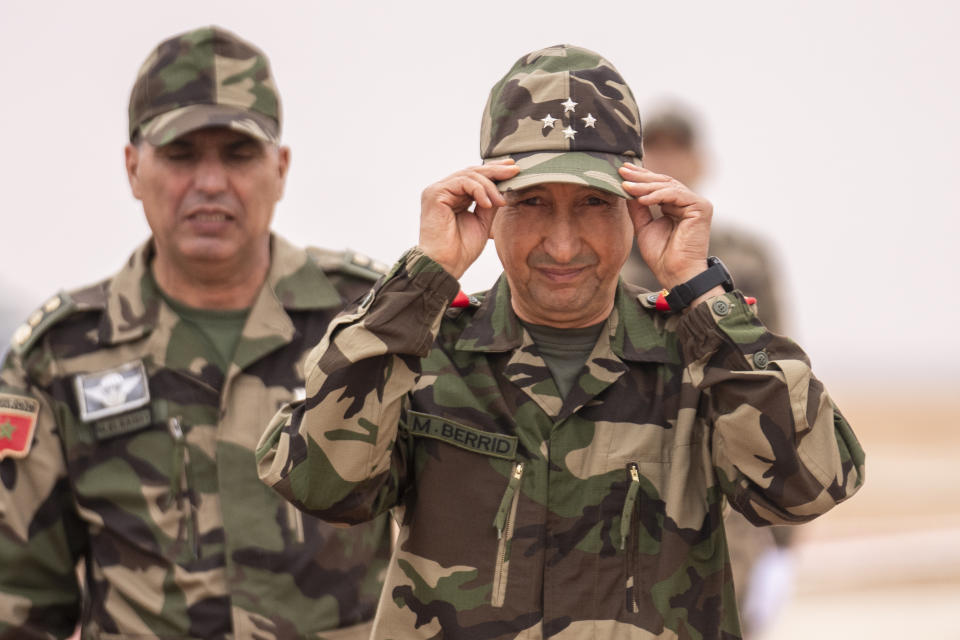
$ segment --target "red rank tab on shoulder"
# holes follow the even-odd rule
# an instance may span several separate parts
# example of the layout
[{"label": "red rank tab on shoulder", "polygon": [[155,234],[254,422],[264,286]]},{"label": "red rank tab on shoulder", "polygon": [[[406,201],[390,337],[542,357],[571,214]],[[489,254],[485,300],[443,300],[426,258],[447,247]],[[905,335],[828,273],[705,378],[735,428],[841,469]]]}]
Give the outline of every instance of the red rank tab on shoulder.
[{"label": "red rank tab on shoulder", "polygon": [[28,454],[31,446],[39,412],[39,402],[29,397],[0,393],[0,461],[7,457],[22,458]]},{"label": "red rank tab on shoulder", "polygon": [[655,309],[662,311],[670,311],[670,305],[666,300],[666,296],[668,292],[665,288],[659,292],[655,304]]},{"label": "red rank tab on shoulder", "polygon": [[749,305],[754,305],[757,303],[757,299],[755,297],[751,297],[747,296],[749,297],[745,297],[745,302]]},{"label": "red rank tab on shoulder", "polygon": [[468,307],[470,304],[469,298],[461,289],[457,294],[452,302],[450,306],[452,307],[459,308]]}]

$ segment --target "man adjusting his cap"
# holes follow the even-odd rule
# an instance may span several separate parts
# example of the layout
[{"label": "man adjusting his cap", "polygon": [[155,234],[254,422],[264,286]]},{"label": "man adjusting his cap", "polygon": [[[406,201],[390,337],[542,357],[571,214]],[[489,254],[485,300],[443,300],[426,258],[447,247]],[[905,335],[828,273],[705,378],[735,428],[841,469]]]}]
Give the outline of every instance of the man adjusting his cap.
[{"label": "man adjusting his cap", "polygon": [[[523,56],[490,93],[481,128],[483,165],[457,172],[423,191],[420,240],[362,302],[339,315],[307,362],[307,399],[281,410],[266,431],[257,452],[262,479],[310,513],[335,522],[358,523],[393,508],[402,528],[374,627],[374,638],[738,638],[740,632],[721,516],[727,501],[757,525],[806,522],[851,495],[862,483],[863,452],[796,344],[767,332],[719,262],[707,259],[711,204],[674,179],[642,169],[640,122],[631,92],[611,63],[592,52],[564,44]],[[458,280],[492,236],[505,273],[485,295],[458,296]],[[635,240],[668,296],[623,284],[617,276]]]},{"label": "man adjusting his cap", "polygon": [[[153,236],[133,253],[116,275],[97,284],[49,298],[16,333],[0,375],[0,433],[0,638],[67,637],[79,623],[85,638],[200,638],[235,639],[367,638],[389,552],[389,532],[383,517],[347,531],[302,514],[263,486],[257,476],[254,450],[264,424],[279,406],[304,395],[300,364],[345,303],[367,291],[377,274],[340,253],[297,248],[269,231],[274,207],[283,192],[290,150],[280,145],[280,102],[265,54],[228,31],[213,27],[194,30],[162,42],[144,62],[132,91],[126,165],[132,193],[141,203]],[[85,560],[82,584],[77,582],[76,565]]]}]

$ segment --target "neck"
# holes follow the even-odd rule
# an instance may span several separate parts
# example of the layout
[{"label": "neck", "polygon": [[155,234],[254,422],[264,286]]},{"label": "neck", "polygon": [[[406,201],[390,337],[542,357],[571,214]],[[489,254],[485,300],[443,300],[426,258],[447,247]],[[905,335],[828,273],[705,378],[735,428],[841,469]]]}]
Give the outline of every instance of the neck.
[{"label": "neck", "polygon": [[266,278],[269,267],[269,247],[266,246],[262,259],[248,261],[241,265],[204,261],[194,261],[188,264],[181,264],[168,259],[158,253],[155,257],[151,266],[154,277],[158,285],[167,295],[188,306],[200,309],[225,310],[248,308],[252,306]]},{"label": "neck", "polygon": [[579,329],[586,328],[603,323],[611,313],[614,305],[613,301],[603,309],[593,314],[568,314],[558,313],[546,315],[542,314],[528,314],[522,306],[517,304],[515,297],[511,302],[514,312],[520,320],[526,323],[559,329]]}]

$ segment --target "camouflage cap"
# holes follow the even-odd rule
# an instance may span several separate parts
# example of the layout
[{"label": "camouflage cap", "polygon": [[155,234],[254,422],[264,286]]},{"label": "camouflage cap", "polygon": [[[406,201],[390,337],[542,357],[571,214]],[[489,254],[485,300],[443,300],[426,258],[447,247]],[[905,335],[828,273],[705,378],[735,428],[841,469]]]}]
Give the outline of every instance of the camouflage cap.
[{"label": "camouflage cap", "polygon": [[497,185],[503,192],[546,182],[564,182],[590,185],[626,198],[617,169],[626,161],[639,162],[642,158],[641,127],[638,108],[629,87],[611,63],[592,51],[569,45],[558,45],[524,55],[492,89],[485,108],[481,128],[481,155],[485,162],[512,157],[522,169],[518,175]]},{"label": "camouflage cap", "polygon": [[153,145],[161,146],[190,131],[208,127],[228,127],[273,144],[279,141],[281,126],[280,99],[273,81],[266,54],[229,31],[212,25],[175,36],[159,44],[142,65],[131,93],[129,108],[129,134],[132,141],[139,135]]}]

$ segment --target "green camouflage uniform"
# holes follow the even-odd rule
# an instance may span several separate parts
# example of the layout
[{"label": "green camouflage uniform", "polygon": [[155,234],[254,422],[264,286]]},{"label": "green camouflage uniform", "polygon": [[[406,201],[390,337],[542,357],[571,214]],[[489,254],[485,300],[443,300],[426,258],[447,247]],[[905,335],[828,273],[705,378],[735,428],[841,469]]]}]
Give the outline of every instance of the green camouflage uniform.
[{"label": "green camouflage uniform", "polygon": [[[747,295],[757,299],[754,309],[767,328],[776,333],[787,334],[786,319],[774,261],[761,240],[753,235],[738,229],[716,226],[711,229],[710,253],[721,258],[733,276],[737,287]],[[724,517],[738,606],[742,613],[753,583],[753,571],[763,556],[779,547],[786,548],[793,542],[795,528],[783,526],[753,527],[739,512],[728,509]],[[623,279],[656,292],[661,287],[635,246],[621,272]],[[748,615],[742,620],[745,637],[753,636],[754,630]]]},{"label": "green camouflage uniform", "polygon": [[[152,250],[147,242],[115,277],[90,287],[54,297],[22,326],[0,374],[0,448],[33,426],[32,445],[0,450],[0,639],[66,637],[81,620],[84,638],[367,638],[389,554],[389,528],[383,517],[353,529],[337,529],[299,512],[261,484],[256,474],[254,449],[266,421],[285,403],[303,395],[302,363],[338,310],[370,288],[374,273],[339,253],[298,249],[273,236],[268,278],[252,307],[228,369],[217,366],[211,348],[163,302],[148,271]],[[131,383],[96,419],[82,420],[78,405],[91,406],[92,392],[80,382],[99,379],[102,396],[107,382],[101,373],[130,363],[136,365],[124,380]],[[125,407],[124,395],[145,396],[135,385],[141,362],[148,382],[149,401],[140,407]],[[75,565],[85,559],[83,613]]]},{"label": "green camouflage uniform", "polygon": [[864,455],[853,433],[810,368],[806,355],[791,341],[768,332],[738,291],[715,297],[681,315],[659,312],[644,290],[621,283],[604,330],[570,394],[562,398],[539,351],[514,314],[505,278],[465,308],[447,309],[459,286],[441,267],[414,248],[362,302],[339,315],[307,362],[307,399],[283,409],[270,424],[257,450],[261,478],[306,511],[333,522],[359,523],[393,508],[402,526],[374,626],[373,638],[738,638],[740,634],[722,518],[724,498],[755,524],[806,522],[853,494],[862,483]]}]

